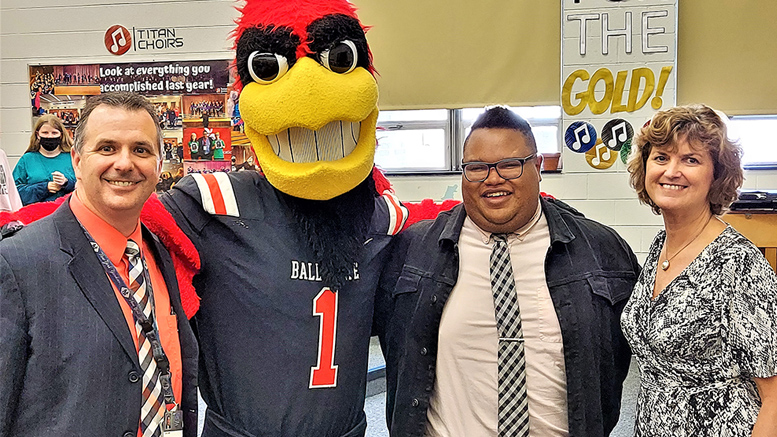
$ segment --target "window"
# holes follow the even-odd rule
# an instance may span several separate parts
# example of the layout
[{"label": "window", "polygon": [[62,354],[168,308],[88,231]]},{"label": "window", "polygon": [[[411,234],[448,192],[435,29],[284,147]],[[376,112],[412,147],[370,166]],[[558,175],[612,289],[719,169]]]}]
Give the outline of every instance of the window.
[{"label": "window", "polygon": [[774,134],[777,130],[777,115],[769,116],[738,116],[732,117],[728,125],[729,129],[729,137],[734,140],[738,140],[743,149],[744,153],[742,162],[745,168],[755,169],[760,168],[777,168],[777,138]]},{"label": "window", "polygon": [[[560,151],[559,136],[559,127],[561,119],[561,108],[558,106],[538,106],[534,107],[524,107],[512,108],[513,111],[528,121],[532,127],[539,153],[552,153]],[[462,141],[469,134],[471,126],[480,114],[481,115],[485,110],[485,108],[468,108],[462,110],[462,126],[463,130]]]},{"label": "window", "polygon": [[[389,173],[414,173],[418,172],[433,173],[460,171],[461,156],[463,143],[475,119],[484,112],[486,108],[466,108],[455,110],[438,109],[430,110],[413,110],[381,111],[378,120],[377,145],[375,161],[380,168]],[[557,106],[539,106],[511,108],[531,124],[540,153],[549,153],[560,152],[559,132],[561,120],[561,108]]]},{"label": "window", "polygon": [[388,172],[411,172],[426,171],[437,172],[450,170],[451,164],[448,144],[450,144],[449,134],[450,130],[449,111],[444,109],[435,110],[412,110],[382,111],[379,115],[377,126],[377,145],[375,161],[380,168]]}]

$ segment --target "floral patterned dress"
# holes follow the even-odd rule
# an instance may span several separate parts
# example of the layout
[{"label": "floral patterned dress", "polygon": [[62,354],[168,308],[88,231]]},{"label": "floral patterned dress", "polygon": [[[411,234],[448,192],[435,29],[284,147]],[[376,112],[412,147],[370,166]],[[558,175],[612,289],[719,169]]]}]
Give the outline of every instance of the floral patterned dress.
[{"label": "floral patterned dress", "polygon": [[754,378],[765,378],[777,375],[777,277],[758,249],[730,225],[712,242],[653,300],[652,295],[659,255],[664,244],[665,232],[661,231],[653,242],[642,273],[622,314],[621,322],[623,331],[639,364],[641,382],[636,415],[636,436],[699,437],[750,436],[761,405]]}]

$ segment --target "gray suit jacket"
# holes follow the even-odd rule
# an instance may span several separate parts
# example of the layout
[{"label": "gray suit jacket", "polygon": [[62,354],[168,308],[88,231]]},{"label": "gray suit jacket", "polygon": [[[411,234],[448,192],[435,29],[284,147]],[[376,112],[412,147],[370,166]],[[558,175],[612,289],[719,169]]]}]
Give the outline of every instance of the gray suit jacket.
[{"label": "gray suit jacket", "polygon": [[[51,215],[31,224],[12,237],[0,241],[0,437],[136,436],[140,416],[141,394],[139,376],[142,376],[131,332],[107,277],[66,201]],[[182,307],[171,259],[159,240],[144,228],[144,240],[149,241],[169,291],[172,308],[176,314],[183,359],[183,399],[179,400],[185,415],[185,436],[196,436],[197,422],[196,370],[197,362],[197,344]]]}]

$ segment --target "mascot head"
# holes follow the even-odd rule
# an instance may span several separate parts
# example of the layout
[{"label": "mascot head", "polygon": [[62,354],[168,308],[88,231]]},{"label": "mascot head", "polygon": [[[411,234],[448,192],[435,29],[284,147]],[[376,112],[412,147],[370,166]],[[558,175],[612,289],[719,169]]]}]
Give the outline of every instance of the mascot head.
[{"label": "mascot head", "polygon": [[248,0],[241,9],[235,32],[236,68],[242,88],[239,104],[247,135],[253,146],[267,180],[281,192],[297,198],[313,200],[328,200],[352,190],[370,175],[374,161],[378,91],[364,28],[357,19],[354,8],[347,0]]}]

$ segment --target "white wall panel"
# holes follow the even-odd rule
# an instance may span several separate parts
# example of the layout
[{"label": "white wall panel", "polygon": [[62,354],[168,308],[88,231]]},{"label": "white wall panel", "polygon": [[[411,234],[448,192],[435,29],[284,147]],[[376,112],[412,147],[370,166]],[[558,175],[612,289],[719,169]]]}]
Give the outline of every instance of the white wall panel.
[{"label": "white wall panel", "polygon": [[632,198],[625,200],[618,200],[617,207],[615,213],[615,219],[611,223],[619,225],[656,226],[662,226],[663,222],[661,217],[654,214],[649,206],[641,204],[635,194]]},{"label": "white wall panel", "polygon": [[26,82],[19,84],[4,84],[0,86],[4,90],[0,98],[0,145],[8,156],[11,165],[15,166],[16,159],[24,153],[28,144],[32,126],[31,100],[29,93],[29,86]]},{"label": "white wall panel", "polygon": [[113,6],[126,5],[155,4],[171,4],[188,5],[198,3],[224,3],[235,4],[234,0],[135,0],[101,1],[79,0],[36,0],[32,1],[28,0],[3,0],[0,6],[0,10],[27,9],[48,9],[60,7],[72,7],[76,8],[88,6],[103,5]]},{"label": "white wall panel", "polygon": [[587,180],[588,176],[585,174],[561,174],[556,173],[552,174],[546,174],[542,176],[542,180],[540,184],[541,191],[545,192],[557,198],[565,200],[584,200],[588,198],[588,184]]},{"label": "white wall panel", "polygon": [[[29,143],[31,128],[29,119],[23,127],[27,127],[27,132],[8,133],[3,135],[3,141],[0,145],[7,153],[10,164],[13,167],[18,159],[25,151]],[[9,152],[13,149],[13,153]]]},{"label": "white wall panel", "polygon": [[[39,8],[3,10],[4,20],[3,33],[11,34],[47,33],[54,31],[58,34],[65,32],[75,32],[80,33],[94,31],[103,33],[112,25],[121,24],[129,29],[134,26],[146,28],[159,27],[169,27],[182,28],[187,27],[206,28],[210,26],[221,26],[234,27],[231,20],[236,14],[232,3],[219,1],[203,1],[188,3],[160,3],[101,5],[74,7],[70,6],[50,8],[43,11]],[[30,29],[30,23],[35,23],[35,29]]]},{"label": "white wall panel", "polygon": [[[13,130],[18,132],[25,131],[29,132],[32,118],[31,108],[25,108],[22,110],[15,108],[8,109],[6,108],[0,108],[0,119],[2,119],[4,125],[18,126],[18,128]],[[3,130],[3,134],[11,132]]]},{"label": "white wall panel", "polygon": [[591,219],[607,224],[611,224],[615,223],[617,201],[599,200],[568,200],[562,199]]},{"label": "white wall panel", "polygon": [[629,186],[629,176],[627,172],[611,173],[598,172],[588,174],[588,199],[632,199],[636,196],[635,191]]},{"label": "white wall panel", "polygon": [[[2,36],[4,45],[3,52],[4,59],[9,61],[23,59],[34,60],[38,63],[51,64],[51,59],[61,57],[62,52],[74,57],[81,57],[110,56],[101,62],[126,62],[134,57],[142,58],[146,62],[150,62],[153,58],[166,59],[172,54],[191,56],[206,53],[220,52],[229,50],[226,39],[233,26],[203,28],[197,27],[179,28],[175,36],[184,38],[184,46],[174,50],[149,51],[142,53],[129,52],[122,56],[114,56],[109,53],[103,44],[104,29],[100,31],[75,32],[56,35],[49,33],[21,34],[7,34]],[[199,45],[202,39],[222,42],[218,45]],[[191,60],[201,60],[197,57]]]},{"label": "white wall panel", "polygon": [[3,93],[0,97],[0,107],[4,109],[21,108],[29,109],[31,99],[30,94],[29,86],[25,81],[20,83],[14,83],[2,84],[2,89]]}]

